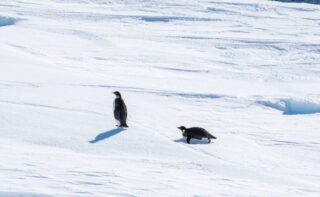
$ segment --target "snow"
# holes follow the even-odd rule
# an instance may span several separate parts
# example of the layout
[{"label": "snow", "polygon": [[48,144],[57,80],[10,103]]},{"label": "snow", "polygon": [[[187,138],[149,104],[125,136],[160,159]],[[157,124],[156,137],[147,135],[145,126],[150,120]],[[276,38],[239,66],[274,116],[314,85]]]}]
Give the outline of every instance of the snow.
[{"label": "snow", "polygon": [[[320,174],[319,140],[320,94],[320,62],[319,5],[259,0],[181,1],[77,0],[3,0],[0,4],[0,68],[0,196],[80,196],[233,196],[319,196]],[[114,97],[112,91],[120,91],[128,107],[128,129],[116,129],[112,111]],[[210,143],[193,139],[188,145],[177,127],[182,125],[189,127],[203,127],[218,138]]]},{"label": "snow", "polygon": [[278,1],[284,2],[297,3],[297,2],[300,3],[309,3],[320,4],[320,0],[275,0]]},{"label": "snow", "polygon": [[291,99],[280,99],[279,101],[272,103],[274,102],[266,101],[258,101],[258,103],[264,105],[264,106],[273,108],[284,112],[282,113],[286,115],[290,115],[307,114],[320,113],[320,104],[310,102],[310,101],[297,100]]},{"label": "snow", "polygon": [[3,197],[51,197],[48,195],[40,194],[28,193],[24,193],[8,192],[0,192],[0,196]]}]

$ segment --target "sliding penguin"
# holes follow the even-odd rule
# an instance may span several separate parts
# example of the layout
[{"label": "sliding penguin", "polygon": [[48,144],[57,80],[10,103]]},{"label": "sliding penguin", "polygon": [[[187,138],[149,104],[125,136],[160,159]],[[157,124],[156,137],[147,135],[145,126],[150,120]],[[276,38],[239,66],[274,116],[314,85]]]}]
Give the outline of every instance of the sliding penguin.
[{"label": "sliding penguin", "polygon": [[215,137],[209,133],[209,132],[204,129],[199,127],[195,127],[187,128],[183,126],[179,126],[181,127],[177,127],[182,131],[182,135],[185,137],[187,137],[187,143],[189,144],[191,139],[194,138],[200,140],[203,138],[207,138],[209,144],[211,141],[211,139],[216,139],[216,137]]},{"label": "sliding penguin", "polygon": [[114,92],[112,92],[116,95],[116,99],[114,101],[114,117],[120,124],[116,126],[121,127],[128,127],[127,122],[126,124],[127,118],[127,108],[121,96],[120,92],[116,91]]}]

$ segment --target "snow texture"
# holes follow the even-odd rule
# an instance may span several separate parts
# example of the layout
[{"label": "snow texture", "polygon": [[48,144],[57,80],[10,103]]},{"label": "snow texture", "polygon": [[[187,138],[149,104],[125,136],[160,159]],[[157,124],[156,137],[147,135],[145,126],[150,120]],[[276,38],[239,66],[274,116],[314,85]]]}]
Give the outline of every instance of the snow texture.
[{"label": "snow texture", "polygon": [[[235,196],[239,197],[262,196],[320,196],[320,142],[320,43],[319,20],[320,6],[313,4],[259,0],[120,0],[1,0],[0,5],[0,159],[0,196],[27,197],[34,196],[79,197],[134,196]],[[120,91],[128,108],[128,123],[130,127],[126,129],[117,129],[113,114],[114,91]],[[218,138],[210,144],[205,140],[192,139],[189,145],[177,127],[203,127]]]},{"label": "snow texture", "polygon": [[52,196],[41,194],[29,193],[25,193],[9,192],[0,192],[0,197],[52,197]]}]

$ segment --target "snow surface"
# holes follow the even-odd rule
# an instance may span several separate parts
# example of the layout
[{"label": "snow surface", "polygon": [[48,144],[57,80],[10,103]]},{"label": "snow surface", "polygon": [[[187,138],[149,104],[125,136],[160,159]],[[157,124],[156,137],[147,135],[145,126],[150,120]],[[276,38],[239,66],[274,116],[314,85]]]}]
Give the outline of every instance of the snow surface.
[{"label": "snow surface", "polygon": [[307,114],[320,113],[320,104],[313,103],[309,101],[302,101],[291,99],[282,99],[278,101],[273,103],[274,102],[266,101],[260,101],[256,102],[267,107],[270,107],[278,110],[283,111],[283,114],[288,115]]},{"label": "snow surface", "polygon": [[41,194],[29,193],[25,193],[9,192],[0,192],[0,197],[52,197],[52,196]]},{"label": "snow surface", "polygon": [[[0,158],[0,196],[80,196],[297,196],[320,196],[320,123],[320,26],[318,5],[258,0],[181,0],[177,1],[135,0],[1,0],[0,5],[0,58],[1,62],[0,83]],[[128,129],[116,129],[112,113],[113,93],[116,89],[121,92],[128,107]],[[204,127],[218,138],[208,145],[205,141],[191,140],[192,144],[187,144],[176,127],[183,125]]]}]

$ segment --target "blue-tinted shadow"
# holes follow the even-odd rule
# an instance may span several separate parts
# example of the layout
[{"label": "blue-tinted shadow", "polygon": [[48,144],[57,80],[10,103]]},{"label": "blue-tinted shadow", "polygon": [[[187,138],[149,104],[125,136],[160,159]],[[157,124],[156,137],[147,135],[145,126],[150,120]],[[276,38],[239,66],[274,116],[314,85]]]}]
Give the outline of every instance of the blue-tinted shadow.
[{"label": "blue-tinted shadow", "polygon": [[[207,139],[199,140],[195,139],[191,139],[190,142],[190,144],[208,144],[208,143]],[[187,143],[185,138],[181,138],[181,139],[174,140],[174,142],[182,143],[189,144]],[[211,140],[211,143],[213,143],[213,140]]]},{"label": "blue-tinted shadow", "polygon": [[289,2],[298,3],[307,3],[316,4],[320,4],[320,0],[275,0],[277,1],[284,2],[288,2],[291,3]]},{"label": "blue-tinted shadow", "polygon": [[121,132],[125,130],[124,128],[116,128],[111,130],[98,134],[100,135],[97,135],[94,140],[89,141],[90,143],[94,143],[93,144],[106,139],[111,137],[115,135],[120,133]]}]

